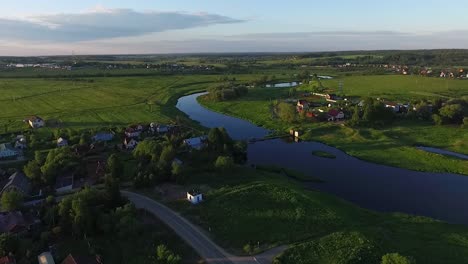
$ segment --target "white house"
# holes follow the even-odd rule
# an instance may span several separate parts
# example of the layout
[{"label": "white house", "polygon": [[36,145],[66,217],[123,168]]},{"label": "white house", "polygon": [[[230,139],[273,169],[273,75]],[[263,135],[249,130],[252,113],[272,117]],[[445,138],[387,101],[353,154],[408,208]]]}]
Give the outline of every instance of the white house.
[{"label": "white house", "polygon": [[14,147],[17,149],[26,149],[27,147],[27,141],[25,137],[26,136],[20,135],[19,134],[16,138],[15,145]]},{"label": "white house", "polygon": [[38,263],[41,264],[55,264],[55,262],[51,253],[49,252],[44,252],[38,256]]},{"label": "white house", "polygon": [[130,138],[139,137],[143,131],[143,126],[139,125],[135,125],[135,126],[130,127],[125,130],[125,135]]},{"label": "white house", "polygon": [[28,121],[29,125],[33,128],[37,128],[44,127],[45,123],[43,119],[37,116],[33,116],[28,119]]},{"label": "white house", "polygon": [[68,146],[68,141],[65,139],[61,137],[57,140],[57,147],[61,147]]},{"label": "white house", "polygon": [[187,200],[193,204],[197,204],[203,201],[203,195],[200,193],[194,191],[192,192],[187,192]]},{"label": "white house", "polygon": [[136,139],[129,138],[125,138],[124,143],[124,145],[127,150],[131,150],[135,148],[138,144],[138,141],[134,140]]},{"label": "white house", "polygon": [[151,123],[150,124],[150,131],[153,133],[157,133],[164,134],[169,132],[170,126],[161,124]]},{"label": "white house", "polygon": [[184,144],[190,147],[190,148],[199,150],[203,148],[205,146],[206,138],[207,140],[206,136],[200,136],[202,137],[198,137],[186,139],[184,140]]},{"label": "white house", "polygon": [[0,145],[0,159],[3,158],[12,158],[18,156],[18,151],[12,147],[11,148],[11,144],[5,143],[1,144]]},{"label": "white house", "polygon": [[403,106],[399,104],[391,103],[385,103],[385,107],[387,108],[391,108],[394,112],[400,112],[400,111]]},{"label": "white house", "polygon": [[333,109],[328,112],[328,121],[332,121],[344,119],[345,117],[345,116],[344,112],[336,110],[337,109]]}]

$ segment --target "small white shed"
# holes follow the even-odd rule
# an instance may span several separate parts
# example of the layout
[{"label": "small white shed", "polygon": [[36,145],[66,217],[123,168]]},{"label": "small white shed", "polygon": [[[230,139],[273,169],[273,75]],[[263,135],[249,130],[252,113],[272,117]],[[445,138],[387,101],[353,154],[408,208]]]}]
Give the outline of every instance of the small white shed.
[{"label": "small white shed", "polygon": [[203,201],[203,195],[201,193],[195,192],[187,192],[187,200],[193,204],[197,204]]}]

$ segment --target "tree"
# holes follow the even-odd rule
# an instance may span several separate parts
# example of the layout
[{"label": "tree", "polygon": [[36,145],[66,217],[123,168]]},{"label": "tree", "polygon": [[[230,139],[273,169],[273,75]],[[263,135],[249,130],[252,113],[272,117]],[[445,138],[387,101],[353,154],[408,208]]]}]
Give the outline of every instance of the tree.
[{"label": "tree", "polygon": [[156,162],[159,160],[161,154],[162,148],[161,144],[154,140],[143,140],[138,144],[133,152],[134,157],[141,160],[142,159],[146,159],[151,161]]},{"label": "tree", "polygon": [[55,178],[59,173],[67,171],[71,167],[75,167],[77,161],[76,156],[72,154],[71,149],[67,147],[62,147],[64,148],[59,148],[50,150],[48,154],[44,164],[41,166],[41,170],[44,182],[52,184],[55,180]]},{"label": "tree", "polygon": [[106,174],[105,177],[105,189],[111,203],[115,204],[119,204],[121,200],[120,189],[120,179],[118,178],[113,177],[112,174]]},{"label": "tree", "polygon": [[464,117],[463,119],[463,123],[462,127],[464,128],[468,128],[468,117]]},{"label": "tree", "polygon": [[176,152],[176,151],[172,145],[168,145],[164,147],[161,153],[160,158],[159,160],[164,162],[168,164],[171,164],[172,161],[175,157],[177,153]]},{"label": "tree", "polygon": [[296,120],[296,110],[294,106],[290,104],[284,102],[280,102],[278,105],[278,115],[280,119],[286,122],[295,122]]},{"label": "tree", "polygon": [[436,114],[433,114],[432,117],[433,120],[436,125],[441,125],[443,124],[443,120],[440,115]]},{"label": "tree", "polygon": [[23,195],[20,193],[16,191],[6,191],[8,192],[4,192],[1,198],[1,201],[2,209],[6,211],[14,211],[18,209],[22,205],[23,199]]},{"label": "tree", "polygon": [[226,171],[233,168],[234,166],[234,162],[232,158],[228,156],[220,156],[216,159],[215,163],[215,167],[223,171]]},{"label": "tree", "polygon": [[16,250],[18,246],[18,242],[16,238],[6,233],[2,233],[1,235],[0,233],[0,256],[5,256],[12,252],[16,251]]},{"label": "tree", "polygon": [[411,259],[407,257],[401,255],[397,253],[391,253],[384,255],[382,258],[381,264],[414,264],[414,261]]},{"label": "tree", "polygon": [[155,263],[158,264],[177,264],[181,263],[181,258],[180,256],[175,254],[166,247],[165,245],[161,244],[156,247],[156,252]]},{"label": "tree", "polygon": [[38,183],[42,180],[42,176],[41,167],[37,160],[30,160],[23,168],[23,170],[26,176],[32,180],[33,182]]},{"label": "tree", "polygon": [[463,110],[463,106],[460,104],[450,104],[443,106],[439,111],[439,113],[444,123],[448,123],[461,124],[463,121],[464,116]]},{"label": "tree", "polygon": [[355,126],[359,125],[360,121],[360,110],[358,106],[356,105],[354,108],[353,114],[351,119],[350,121],[350,125]]},{"label": "tree", "polygon": [[116,153],[112,154],[111,154],[107,160],[107,165],[106,163],[107,172],[113,177],[111,178],[119,179],[122,175],[123,169],[123,165]]}]

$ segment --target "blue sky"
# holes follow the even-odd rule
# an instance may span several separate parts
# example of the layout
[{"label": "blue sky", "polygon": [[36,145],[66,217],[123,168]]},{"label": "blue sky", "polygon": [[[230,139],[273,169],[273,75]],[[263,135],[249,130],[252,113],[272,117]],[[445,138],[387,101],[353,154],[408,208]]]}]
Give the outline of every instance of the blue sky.
[{"label": "blue sky", "polygon": [[312,51],[335,50],[382,49],[464,48],[468,46],[468,18],[466,1],[401,1],[335,0],[321,1],[291,0],[287,1],[245,0],[134,0],[130,1],[114,0],[101,1],[85,0],[76,1],[64,0],[17,0],[4,2],[0,11],[0,55],[29,55],[68,54],[72,52],[79,54],[126,53],[229,52],[268,51]]}]

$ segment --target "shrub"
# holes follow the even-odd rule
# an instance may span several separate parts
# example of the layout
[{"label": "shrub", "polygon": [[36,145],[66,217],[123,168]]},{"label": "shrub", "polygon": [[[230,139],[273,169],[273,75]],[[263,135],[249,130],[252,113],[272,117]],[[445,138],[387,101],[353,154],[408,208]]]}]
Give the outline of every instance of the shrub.
[{"label": "shrub", "polygon": [[216,159],[215,163],[215,167],[220,170],[225,171],[231,169],[234,167],[234,162],[232,158],[228,156],[220,156]]},{"label": "shrub", "polygon": [[9,192],[4,192],[1,198],[1,202],[2,208],[6,211],[13,211],[18,209],[21,205],[23,200],[23,196],[21,193],[14,191],[7,191]]},{"label": "shrub", "polygon": [[413,259],[408,258],[397,253],[391,253],[384,255],[382,258],[381,264],[412,264],[415,262],[411,260]]},{"label": "shrub", "polygon": [[439,117],[441,116],[437,114],[433,114],[432,117],[433,120],[436,125],[442,125],[443,123],[443,121],[441,117]]}]

